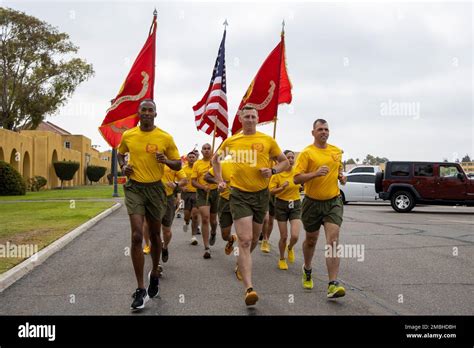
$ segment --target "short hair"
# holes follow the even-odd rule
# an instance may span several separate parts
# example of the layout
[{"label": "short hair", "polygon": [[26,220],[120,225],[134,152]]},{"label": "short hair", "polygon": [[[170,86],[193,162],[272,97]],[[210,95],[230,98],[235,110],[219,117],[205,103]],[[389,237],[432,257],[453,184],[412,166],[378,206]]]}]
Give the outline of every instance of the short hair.
[{"label": "short hair", "polygon": [[145,98],[147,99],[144,99],[140,102],[139,107],[140,108],[142,104],[146,103],[148,102],[153,104],[155,109],[156,109],[156,104],[153,99],[149,98]]},{"label": "short hair", "polygon": [[257,114],[258,117],[258,111],[255,107],[250,104],[247,104],[243,106],[240,112],[240,114],[243,114],[244,110],[255,110]]},{"label": "short hair", "polygon": [[203,146],[207,146],[206,145],[212,148],[211,145],[212,144],[206,143],[202,145],[201,149],[205,147]]},{"label": "short hair", "polygon": [[324,119],[316,119],[318,120],[314,121],[313,126],[313,130],[318,122],[322,124],[324,124],[328,122]]},{"label": "short hair", "polygon": [[285,150],[284,153],[285,157],[288,153],[293,153],[294,155],[294,151],[290,150]]},{"label": "short hair", "polygon": [[196,156],[196,153],[192,151],[188,153],[187,156],[191,156],[190,155]]}]

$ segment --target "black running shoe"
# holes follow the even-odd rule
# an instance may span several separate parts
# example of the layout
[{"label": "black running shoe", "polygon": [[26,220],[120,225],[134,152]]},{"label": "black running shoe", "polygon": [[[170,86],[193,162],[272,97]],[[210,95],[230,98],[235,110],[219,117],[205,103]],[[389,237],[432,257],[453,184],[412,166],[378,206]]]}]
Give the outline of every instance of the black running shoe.
[{"label": "black running shoe", "polygon": [[146,303],[149,299],[148,295],[146,290],[144,289],[137,288],[133,296],[134,299],[131,305],[131,310],[139,310],[144,308]]},{"label": "black running shoe", "polygon": [[162,251],[162,260],[165,264],[168,260],[169,256],[168,249],[163,248]]},{"label": "black running shoe", "polygon": [[204,250],[206,251],[205,252],[203,256],[204,259],[209,259],[211,258],[210,249],[208,248]]},{"label": "black running shoe", "polygon": [[212,247],[215,243],[216,239],[216,233],[212,234],[212,232],[209,240],[209,243]]},{"label": "black running shoe", "polygon": [[151,270],[148,275],[149,283],[148,290],[148,294],[150,298],[154,298],[155,297],[159,294],[159,277],[155,277],[151,276]]},{"label": "black running shoe", "polygon": [[197,227],[197,231],[196,234],[200,235],[201,234],[200,227]]}]

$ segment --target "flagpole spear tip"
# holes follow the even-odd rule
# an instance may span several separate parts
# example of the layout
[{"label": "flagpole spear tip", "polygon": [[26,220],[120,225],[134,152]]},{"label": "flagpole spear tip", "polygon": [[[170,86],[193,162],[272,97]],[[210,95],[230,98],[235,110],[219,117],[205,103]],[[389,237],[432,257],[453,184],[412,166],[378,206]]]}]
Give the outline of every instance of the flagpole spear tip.
[{"label": "flagpole spear tip", "polygon": [[282,20],[282,35],[284,35],[284,32],[285,22],[286,21]]},{"label": "flagpole spear tip", "polygon": [[156,6],[153,12],[153,14],[156,18],[157,14],[157,11]]},{"label": "flagpole spear tip", "polygon": [[227,19],[226,18],[223,24],[225,28],[225,30],[228,25]]}]

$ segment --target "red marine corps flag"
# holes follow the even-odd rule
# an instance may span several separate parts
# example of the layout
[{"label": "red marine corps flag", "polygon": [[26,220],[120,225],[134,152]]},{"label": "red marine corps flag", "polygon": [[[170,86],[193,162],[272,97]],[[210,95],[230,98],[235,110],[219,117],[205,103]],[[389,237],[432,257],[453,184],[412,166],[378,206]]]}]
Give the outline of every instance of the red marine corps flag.
[{"label": "red marine corps flag", "polygon": [[258,110],[259,120],[259,124],[271,122],[276,120],[279,104],[284,103],[290,104],[292,99],[291,89],[292,87],[287,73],[286,64],[284,34],[284,30],[282,30],[280,43],[275,48],[266,59],[248,88],[239,106],[236,117],[234,119],[232,129],[232,134],[238,133],[242,127],[238,117],[241,109],[246,105],[250,105],[254,107]]},{"label": "red marine corps flag", "polygon": [[143,99],[149,98],[153,99],[153,94],[155,71],[155,43],[157,19],[157,13],[155,9],[152,24],[150,28],[149,35],[145,44],[137,57],[116,98],[112,100],[112,104],[107,113],[99,129],[102,135],[112,148],[117,148],[121,142],[122,134],[126,130],[134,127],[138,124],[139,118],[137,113],[139,104]]}]

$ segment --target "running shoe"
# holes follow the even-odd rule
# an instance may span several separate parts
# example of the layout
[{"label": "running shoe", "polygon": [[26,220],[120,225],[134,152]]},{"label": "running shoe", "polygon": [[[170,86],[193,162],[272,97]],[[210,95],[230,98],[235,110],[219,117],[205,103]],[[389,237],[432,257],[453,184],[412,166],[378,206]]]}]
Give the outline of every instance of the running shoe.
[{"label": "running shoe", "polygon": [[135,292],[132,297],[134,298],[134,299],[131,305],[131,310],[137,310],[145,308],[145,304],[149,299],[148,295],[146,290],[144,289],[137,288]]},{"label": "running shoe", "polygon": [[295,261],[294,247],[291,249],[288,248],[288,245],[287,247],[288,256],[288,260],[290,263],[294,263]]},{"label": "running shoe", "polygon": [[210,249],[208,247],[207,249],[206,247],[205,252],[203,256],[204,259],[210,259],[211,257]]},{"label": "running shoe", "polygon": [[159,293],[159,276],[153,277],[155,276],[151,276],[151,270],[148,275],[149,284],[148,289],[148,295],[151,299],[152,298],[156,297]]},{"label": "running shoe", "polygon": [[345,296],[345,289],[344,287],[340,285],[338,281],[331,281],[330,283],[329,281],[327,296],[329,298],[337,298]]},{"label": "running shoe", "polygon": [[251,287],[246,290],[245,298],[245,302],[247,306],[255,305],[258,300],[258,297],[257,292]]},{"label": "running shoe", "polygon": [[234,243],[237,239],[236,235],[231,235],[231,240],[227,242],[226,246],[225,247],[225,253],[226,255],[230,255],[233,250],[233,245]]},{"label": "running shoe", "polygon": [[191,239],[191,245],[198,245],[198,242],[195,236],[194,235]]},{"label": "running shoe", "polygon": [[280,259],[278,263],[278,268],[281,270],[288,270],[288,266],[286,260],[284,259]]},{"label": "running shoe", "polygon": [[196,234],[200,235],[201,233],[200,227],[197,227],[197,231]]},{"label": "running shoe", "polygon": [[183,232],[187,232],[189,227],[189,226],[190,225],[185,223],[183,226]]},{"label": "running shoe", "polygon": [[303,271],[302,282],[303,288],[308,289],[312,289],[314,285],[313,282],[312,277],[311,270],[306,270],[303,264],[302,271]]},{"label": "running shoe", "polygon": [[260,248],[262,252],[266,253],[270,253],[270,244],[267,240],[263,240]]},{"label": "running shoe", "polygon": [[151,250],[151,246],[149,245],[145,245],[143,249],[143,253],[146,255],[150,254]]}]

